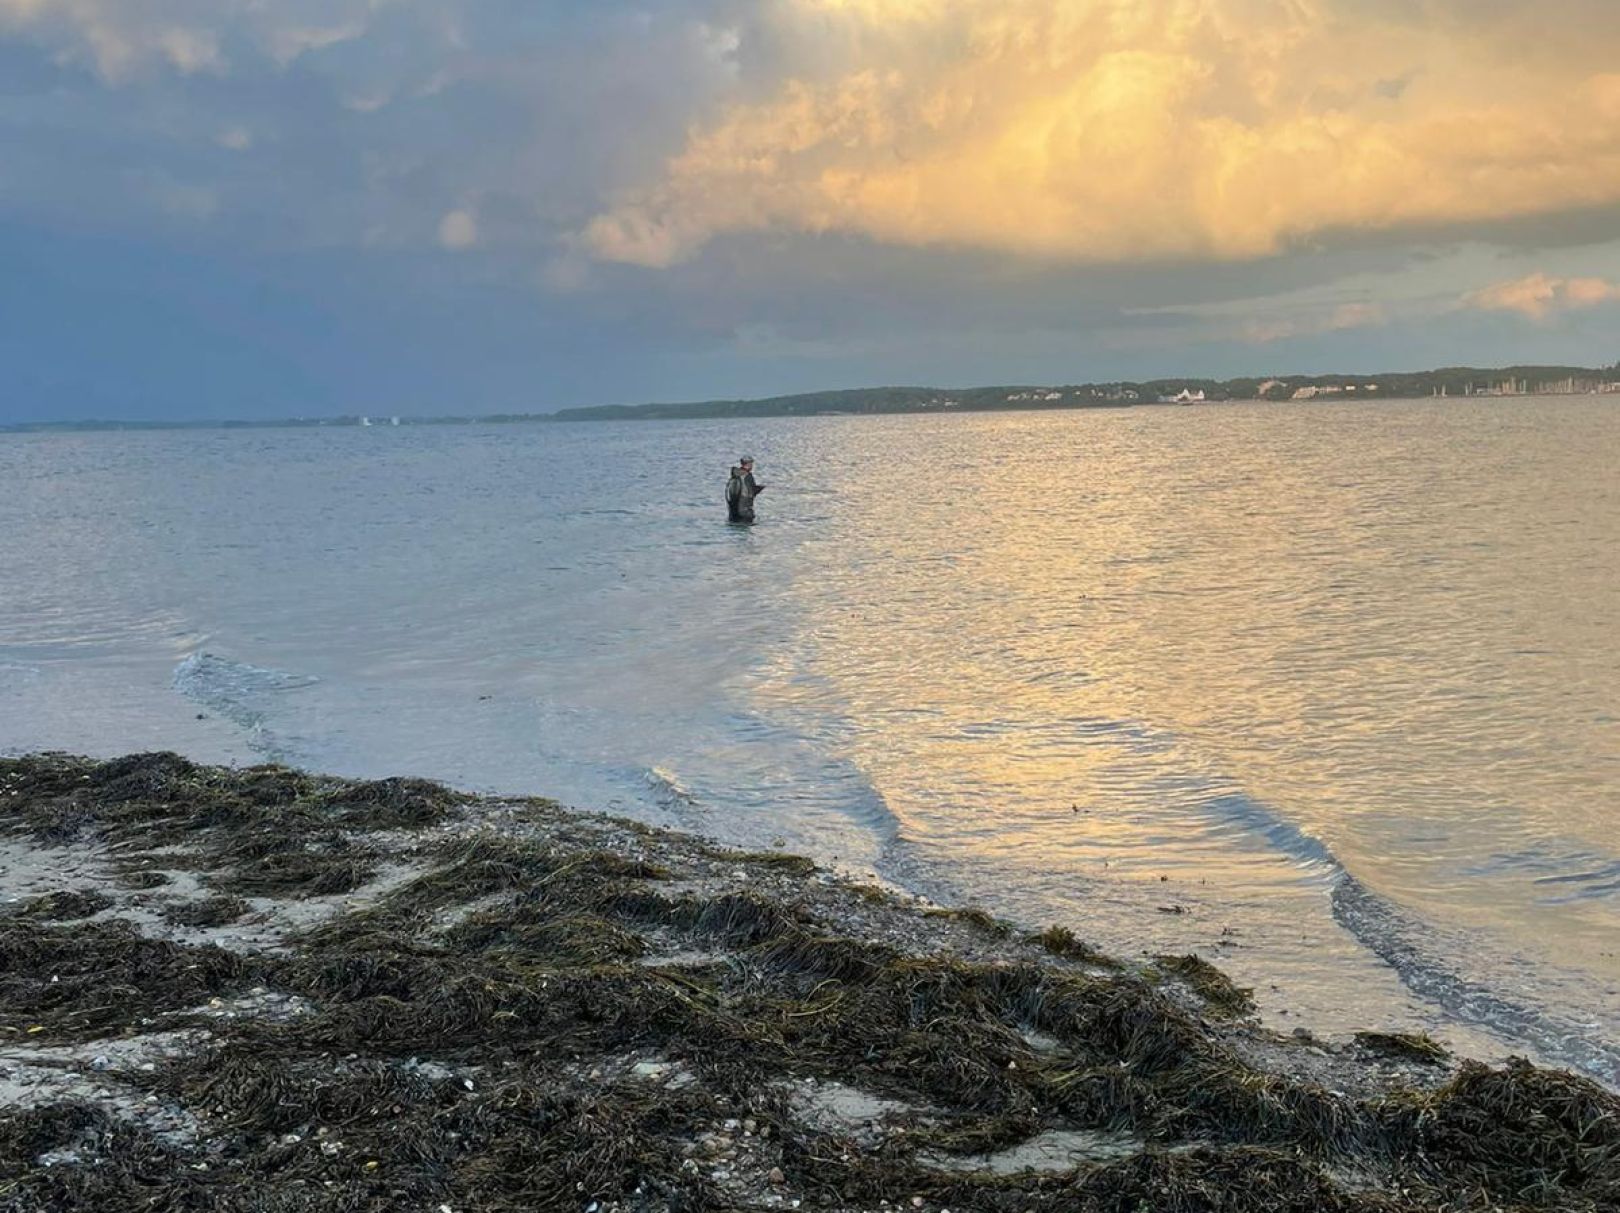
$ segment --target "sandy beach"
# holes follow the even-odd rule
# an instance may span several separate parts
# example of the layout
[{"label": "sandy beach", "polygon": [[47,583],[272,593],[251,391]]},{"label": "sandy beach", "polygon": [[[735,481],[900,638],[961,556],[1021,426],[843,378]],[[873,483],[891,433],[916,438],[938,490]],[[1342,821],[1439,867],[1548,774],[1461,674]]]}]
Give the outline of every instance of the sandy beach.
[{"label": "sandy beach", "polygon": [[1038,932],[854,882],[784,853],[750,854],[537,800],[478,800],[420,780],[350,782],[270,767],[226,771],[156,754],[102,763],[58,755],[0,760],[0,1210],[29,1210],[680,1210],[1273,1210],[1608,1209],[1620,1202],[1620,1099],[1584,1079],[1516,1063],[1490,1070],[1423,1038],[1282,1036],[1256,1026],[1246,994],[1205,963],[1187,958],[1112,959],[1087,947],[1083,921]]}]

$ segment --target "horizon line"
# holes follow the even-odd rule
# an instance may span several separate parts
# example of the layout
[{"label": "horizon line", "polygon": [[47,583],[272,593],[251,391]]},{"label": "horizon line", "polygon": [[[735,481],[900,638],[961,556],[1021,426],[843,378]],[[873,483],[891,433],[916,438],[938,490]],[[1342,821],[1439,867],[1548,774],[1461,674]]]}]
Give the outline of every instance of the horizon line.
[{"label": "horizon line", "polygon": [[[544,411],[437,414],[342,413],[313,416],[172,419],[154,418],[115,419],[96,417],[32,420],[0,424],[0,433],[35,432],[43,430],[206,429],[350,426],[440,425],[622,419],[712,419],[702,416],[662,418],[655,410],[669,410],[759,406],[828,397],[872,396],[887,392],[959,394],[963,395],[1003,391],[1129,389],[1221,388],[1245,384],[1263,385],[1334,386],[1334,381],[1474,375],[1484,376],[1552,372],[1565,375],[1620,374],[1620,362],[1590,366],[1518,363],[1487,367],[1454,365],[1416,370],[1353,371],[1281,374],[1249,374],[1217,378],[1197,375],[1059,383],[998,383],[951,387],[914,384],[892,384],[817,389],[754,397],[727,397],[618,404],[564,405]],[[1166,402],[1120,397],[1096,397],[1097,405],[1078,403],[1056,407],[1074,409],[1110,403],[1152,405]],[[998,411],[1052,411],[1051,403],[1033,401],[1007,402]],[[1201,401],[1197,403],[1279,402],[1259,396]],[[989,403],[957,406],[954,411],[993,411]],[[1414,397],[1390,395],[1382,399],[1409,399]]]}]

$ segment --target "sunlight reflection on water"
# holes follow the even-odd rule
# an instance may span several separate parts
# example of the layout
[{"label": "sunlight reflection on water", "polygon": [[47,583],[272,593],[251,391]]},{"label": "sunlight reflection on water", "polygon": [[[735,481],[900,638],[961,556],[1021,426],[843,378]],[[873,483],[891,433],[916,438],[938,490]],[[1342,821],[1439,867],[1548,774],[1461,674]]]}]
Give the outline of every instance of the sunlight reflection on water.
[{"label": "sunlight reflection on water", "polygon": [[[616,425],[58,435],[0,438],[0,562],[0,746],[112,750],[163,743],[206,757],[276,756],[343,772],[428,774],[483,788],[547,792],[767,843],[779,837],[936,894],[980,900],[1032,922],[1057,919],[1116,947],[1200,949],[1258,985],[1262,1001],[1337,1027],[1375,1020],[1445,1026],[1430,1001],[1410,999],[1389,964],[1432,968],[1406,978],[1427,999],[1481,1006],[1456,991],[1473,982],[1546,1019],[1544,1048],[1575,1032],[1600,1073],[1620,1035],[1620,852],[1611,825],[1620,790],[1620,654],[1609,635],[1620,612],[1620,411],[1610,401],[1539,400]],[[760,454],[761,526],[724,527],[718,480],[739,445]],[[1347,872],[1358,898],[1332,897]]]}]

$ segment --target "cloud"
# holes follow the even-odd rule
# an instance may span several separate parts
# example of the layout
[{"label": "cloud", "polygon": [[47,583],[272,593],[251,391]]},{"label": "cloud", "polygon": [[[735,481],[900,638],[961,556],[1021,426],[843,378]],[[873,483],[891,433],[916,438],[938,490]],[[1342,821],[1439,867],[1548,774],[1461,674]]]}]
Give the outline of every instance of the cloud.
[{"label": "cloud", "polygon": [[1537,321],[1546,320],[1555,314],[1593,307],[1620,300],[1620,283],[1592,277],[1576,278],[1553,277],[1543,273],[1536,273],[1519,279],[1498,283],[1465,295],[1463,302],[1465,307],[1489,311],[1511,311]]},{"label": "cloud", "polygon": [[1390,322],[1386,309],[1376,304],[1345,304],[1326,312],[1303,312],[1288,316],[1251,319],[1242,326],[1237,335],[1242,340],[1250,344],[1269,344],[1302,336],[1315,336],[1355,329],[1384,326]]},{"label": "cloud", "polygon": [[[659,5],[491,0],[0,0],[0,36],[8,69],[0,213],[8,222],[112,233],[136,242],[182,239],[235,258],[298,254],[335,267],[345,257],[435,279],[419,287],[424,300],[497,280],[612,331],[758,365],[771,358],[921,377],[935,359],[971,378],[1057,367],[1116,337],[1153,370],[1193,348],[1280,359],[1311,349],[1405,348],[1440,325],[1463,338],[1500,331],[1500,321],[1458,302],[1478,285],[1541,271],[1570,282],[1620,280],[1620,252],[1593,248],[1620,233],[1620,4],[1548,0],[1529,13],[1499,0],[668,0]],[[1524,327],[1523,338],[1550,349],[1569,326]],[[1553,306],[1577,306],[1594,288],[1574,285]]]},{"label": "cloud", "polygon": [[168,69],[184,75],[224,74],[231,67],[224,45],[235,38],[284,67],[305,54],[360,36],[382,0],[280,0],[267,4],[260,0],[0,0],[0,34],[22,35],[53,47],[61,63],[89,65],[107,83],[126,84],[148,69]]},{"label": "cloud", "polygon": [[[1305,290],[1269,297],[1226,300],[1204,304],[1175,304],[1163,306],[1122,309],[1123,317],[1161,317],[1189,323],[1183,331],[1187,339],[1235,341],[1250,345],[1264,345],[1299,338],[1390,325],[1396,304],[1336,298],[1338,291]],[[1397,310],[1406,315],[1433,309],[1410,300],[1401,300]]]},{"label": "cloud", "polygon": [[1531,17],[1508,5],[1352,0],[777,0],[749,11],[738,90],[715,117],[694,123],[680,151],[584,225],[583,240],[598,258],[652,267],[676,265],[722,234],[749,231],[841,232],[896,245],[960,247],[1071,261],[1234,260],[1273,256],[1331,235],[1478,224],[1620,202],[1620,77],[1605,61],[1620,44],[1620,21],[1610,0],[1545,0]]},{"label": "cloud", "polygon": [[[172,207],[149,192],[126,189],[128,179],[158,173],[212,191],[218,202],[209,236],[243,250],[436,248],[443,218],[476,198],[476,243],[531,257],[509,271],[530,281],[616,188],[640,179],[678,144],[692,115],[706,111],[708,97],[735,85],[737,36],[708,19],[735,0],[667,0],[655,10],[515,0],[0,0],[0,49],[9,76],[0,88],[13,103],[0,108],[0,216],[131,233],[172,231]],[[465,222],[448,228],[452,243],[465,239]]]},{"label": "cloud", "polygon": [[288,26],[274,29],[269,33],[268,44],[269,52],[278,63],[284,66],[306,54],[358,38],[364,33],[365,26],[360,20],[333,26]]},{"label": "cloud", "polygon": [[441,220],[438,230],[438,239],[443,248],[453,251],[463,251],[474,246],[478,240],[478,225],[475,216],[465,209],[458,209],[445,214]]}]

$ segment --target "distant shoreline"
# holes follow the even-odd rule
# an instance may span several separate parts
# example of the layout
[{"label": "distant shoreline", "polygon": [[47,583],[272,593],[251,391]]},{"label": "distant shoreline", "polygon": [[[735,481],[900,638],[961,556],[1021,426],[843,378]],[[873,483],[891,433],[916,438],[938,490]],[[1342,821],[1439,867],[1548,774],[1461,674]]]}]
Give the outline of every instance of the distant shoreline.
[{"label": "distant shoreline", "polygon": [[894,386],[802,393],[765,398],[575,407],[549,412],[433,417],[367,414],[304,418],[187,421],[98,419],[24,422],[0,426],[0,433],[222,429],[347,428],[611,421],[683,420],[1077,410],[1249,402],[1388,400],[1444,398],[1620,395],[1620,364],[1599,368],[1523,365],[1494,368],[1457,367],[1417,372],[1247,377],[1224,380],[1182,378],[1055,385],[999,385],[971,388]]}]

